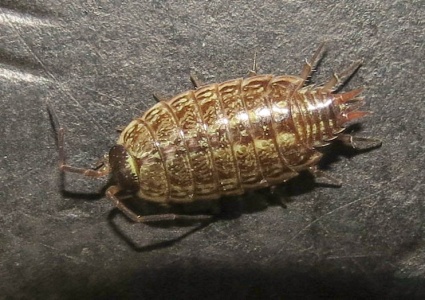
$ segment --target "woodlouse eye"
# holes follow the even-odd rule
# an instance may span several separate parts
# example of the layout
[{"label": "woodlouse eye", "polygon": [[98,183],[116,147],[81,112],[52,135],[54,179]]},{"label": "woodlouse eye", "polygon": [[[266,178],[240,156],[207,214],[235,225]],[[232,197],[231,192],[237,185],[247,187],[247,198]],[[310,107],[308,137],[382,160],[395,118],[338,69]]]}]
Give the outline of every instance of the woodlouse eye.
[{"label": "woodlouse eye", "polygon": [[134,160],[132,156],[128,153],[124,146],[120,145],[115,145],[110,149],[109,156],[109,161],[113,177],[118,185],[122,190],[131,191],[137,191],[139,188],[138,181],[138,177],[136,169],[136,165]]}]

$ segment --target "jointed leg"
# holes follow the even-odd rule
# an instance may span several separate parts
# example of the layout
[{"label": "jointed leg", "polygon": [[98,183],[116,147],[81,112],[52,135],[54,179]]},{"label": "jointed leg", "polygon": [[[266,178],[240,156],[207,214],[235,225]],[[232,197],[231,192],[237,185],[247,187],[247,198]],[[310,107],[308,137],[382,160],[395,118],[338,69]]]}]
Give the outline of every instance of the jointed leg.
[{"label": "jointed leg", "polygon": [[256,50],[254,53],[253,64],[252,68],[249,72],[249,76],[252,77],[252,76],[256,76],[258,71],[256,59],[257,57],[257,53]]},{"label": "jointed leg", "polygon": [[153,93],[153,97],[156,102],[166,101],[167,99],[167,97],[159,93]]},{"label": "jointed leg", "polygon": [[337,89],[341,83],[342,83],[349,77],[361,66],[362,62],[361,60],[358,60],[351,65],[340,73],[333,73],[333,75],[331,79],[326,83],[325,83],[321,89],[322,91],[327,92],[331,92]]},{"label": "jointed leg", "polygon": [[[341,140],[345,144],[357,150],[366,150],[376,148],[382,146],[382,141],[376,138],[360,137],[353,136],[349,134],[341,134],[335,139]],[[316,163],[308,169],[313,176],[317,178],[321,178],[323,183],[336,186],[341,186],[342,182],[338,179],[334,177],[319,169],[318,168]]]},{"label": "jointed leg", "polygon": [[297,88],[301,88],[304,84],[307,79],[311,74],[312,73],[312,69],[316,63],[317,63],[325,45],[325,42],[322,42],[309,61],[307,59],[300,74],[301,79],[302,77],[302,82],[301,82],[299,87]]},{"label": "jointed leg", "polygon": [[317,166],[318,165],[316,165],[311,167],[307,170],[316,178],[322,179],[321,180],[319,183],[333,186],[340,187],[342,184],[341,180],[338,179],[324,171],[319,169]]},{"label": "jointed leg", "polygon": [[107,189],[106,194],[107,198],[109,198],[119,210],[120,210],[130,219],[134,222],[140,223],[157,222],[163,221],[182,220],[202,220],[211,219],[213,216],[199,215],[190,215],[168,214],[153,215],[145,216],[141,216],[137,214],[125,205],[116,195],[120,190],[118,186],[112,186]]},{"label": "jointed leg", "polygon": [[341,134],[336,138],[341,141],[346,145],[349,146],[357,150],[366,150],[376,148],[381,146],[382,145],[382,141],[376,138],[364,137],[353,136],[349,134]]},{"label": "jointed leg", "polygon": [[202,86],[205,85],[195,74],[191,73],[190,76],[190,80],[192,83],[195,89],[197,89]]},{"label": "jointed leg", "polygon": [[340,187],[342,184],[340,180],[336,178],[324,171],[319,169],[317,165],[322,157],[324,155],[320,152],[316,150],[316,153],[312,155],[310,159],[309,160],[308,165],[310,165],[307,170],[317,179],[320,179],[320,181],[315,180],[317,181],[316,182],[323,184],[335,186]]}]

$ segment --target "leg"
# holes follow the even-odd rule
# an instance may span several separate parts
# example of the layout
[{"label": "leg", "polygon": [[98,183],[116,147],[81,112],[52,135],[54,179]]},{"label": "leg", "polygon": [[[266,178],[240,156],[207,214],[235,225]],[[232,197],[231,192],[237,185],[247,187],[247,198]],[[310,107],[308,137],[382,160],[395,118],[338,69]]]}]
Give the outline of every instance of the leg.
[{"label": "leg", "polygon": [[106,194],[107,198],[109,198],[119,210],[120,210],[130,219],[134,222],[141,223],[158,222],[162,221],[183,220],[200,220],[211,219],[213,216],[197,215],[189,215],[167,214],[155,215],[145,216],[141,216],[137,214],[125,205],[116,195],[120,190],[118,186],[112,186],[107,189]]},{"label": "leg", "polygon": [[192,83],[195,89],[197,89],[202,86],[205,85],[195,74],[191,73],[190,76],[190,80]]},{"label": "leg", "polygon": [[[322,157],[323,155],[320,151],[315,151],[304,165],[305,166],[308,166],[307,169],[315,178],[315,179],[319,179],[321,180],[316,180],[317,183],[334,186],[338,187],[342,185],[341,181],[338,179],[328,174],[324,171],[320,170],[317,165]],[[304,166],[303,168],[305,170]]]},{"label": "leg", "polygon": [[310,61],[306,60],[302,70],[300,74],[300,78],[302,78],[302,82],[301,82],[299,87],[297,88],[301,88],[304,84],[305,82],[312,72],[312,70],[313,66],[317,63],[321,53],[322,53],[323,49],[325,45],[325,42],[322,42],[319,47],[315,52],[311,58]]},{"label": "leg", "polygon": [[167,97],[161,94],[157,93],[153,93],[153,98],[154,98],[156,102],[166,101],[167,99]]},{"label": "leg", "polygon": [[281,207],[286,209],[287,207],[287,203],[288,203],[292,202],[290,197],[287,194],[287,185],[284,186],[286,193],[282,192],[280,188],[282,188],[275,185],[271,186],[270,185],[269,190],[270,194],[273,198],[277,200],[278,204],[280,204]]},{"label": "leg", "polygon": [[321,89],[322,91],[327,92],[331,92],[336,90],[339,86],[342,83],[347,79],[361,66],[362,62],[361,60],[358,60],[351,65],[340,73],[333,73],[333,75],[331,79],[326,83],[325,83]]},{"label": "leg", "polygon": [[249,72],[249,77],[252,77],[257,75],[258,68],[257,67],[256,59],[257,55],[257,51],[254,52],[253,64],[252,68]]},{"label": "leg", "polygon": [[108,159],[108,155],[106,155],[101,159],[98,162],[94,169],[89,169],[74,167],[66,164],[65,160],[64,139],[64,129],[60,125],[56,114],[53,108],[49,102],[47,104],[49,114],[53,123],[55,131],[57,130],[57,142],[59,154],[59,170],[66,172],[83,174],[85,176],[93,177],[98,178],[109,174],[110,171]]},{"label": "leg", "polygon": [[[346,145],[351,147],[357,150],[368,150],[382,146],[382,141],[378,139],[374,138],[362,137],[356,137],[349,134],[340,134],[336,138]],[[337,179],[323,171],[318,169],[316,164],[308,168],[309,171],[314,177],[324,179],[322,183],[336,186],[341,186],[341,180]]]},{"label": "leg", "polygon": [[322,179],[319,181],[321,182],[315,181],[321,184],[332,185],[330,186],[340,187],[342,184],[341,180],[338,179],[319,169],[318,169],[317,165],[311,167],[307,170],[317,179],[317,178]]},{"label": "leg", "polygon": [[342,143],[353,148],[357,150],[367,150],[380,147],[382,145],[382,141],[378,139],[374,138],[366,137],[359,137],[353,136],[349,134],[341,134],[336,138],[341,141],[342,141]]}]

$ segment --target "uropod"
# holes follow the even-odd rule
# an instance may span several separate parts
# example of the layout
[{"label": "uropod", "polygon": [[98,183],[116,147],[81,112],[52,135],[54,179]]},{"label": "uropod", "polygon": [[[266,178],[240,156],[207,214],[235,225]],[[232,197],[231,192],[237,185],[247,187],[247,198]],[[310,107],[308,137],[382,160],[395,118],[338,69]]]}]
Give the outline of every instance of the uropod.
[{"label": "uropod", "polygon": [[257,75],[255,62],[249,77],[203,85],[191,77],[196,89],[187,91],[167,100],[161,100],[123,129],[117,142],[103,158],[97,168],[89,169],[71,166],[65,163],[64,130],[59,124],[55,113],[49,103],[48,107],[57,131],[60,170],[97,178],[111,174],[114,182],[106,191],[106,195],[127,217],[136,222],[151,222],[167,220],[197,218],[196,215],[169,214],[139,215],[122,201],[123,197],[130,196],[136,201],[148,201],[166,205],[179,204],[217,199],[226,195],[240,195],[247,191],[278,185],[296,176],[302,171],[307,171],[316,177],[324,177],[335,184],[340,183],[317,167],[322,155],[320,148],[336,140],[355,148],[363,150],[380,146],[382,141],[373,138],[357,137],[344,132],[347,124],[368,114],[368,112],[358,110],[364,103],[364,98],[359,96],[363,88],[341,93],[334,92],[345,79],[351,76],[361,63],[357,61],[322,85],[304,85],[324,48],[323,42],[311,58],[306,61],[299,76],[285,75]]}]

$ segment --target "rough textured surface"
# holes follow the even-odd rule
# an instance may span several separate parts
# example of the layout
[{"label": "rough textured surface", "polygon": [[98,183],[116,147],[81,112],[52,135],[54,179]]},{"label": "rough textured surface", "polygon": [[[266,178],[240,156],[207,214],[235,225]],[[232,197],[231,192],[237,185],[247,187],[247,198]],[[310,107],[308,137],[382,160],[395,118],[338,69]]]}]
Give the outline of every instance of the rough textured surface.
[{"label": "rough textured surface", "polygon": [[[424,80],[424,1],[297,1],[140,1],[0,0],[0,99],[1,103],[0,182],[0,290],[2,297],[63,299],[80,297],[110,299],[127,296],[142,299],[200,297],[214,299],[226,296],[236,298],[356,297],[425,298],[424,185],[424,135],[425,129]],[[364,120],[358,134],[381,137],[384,143],[381,149],[359,154],[337,147],[332,148],[324,164],[331,174],[346,182],[340,189],[315,186],[307,175],[290,183],[291,202],[285,210],[276,205],[248,207],[247,203],[269,200],[270,195],[259,193],[246,196],[240,216],[222,219],[195,230],[196,226],[156,226],[132,225],[101,196],[107,181],[95,181],[75,175],[66,175],[62,194],[54,136],[44,102],[52,102],[67,131],[66,139],[69,162],[79,166],[90,166],[115,142],[117,126],[124,125],[153,103],[152,92],[175,94],[191,87],[187,74],[194,72],[209,83],[247,75],[256,48],[261,73],[298,74],[304,61],[322,40],[328,40],[328,51],[312,81],[321,82],[328,78],[332,69],[339,70],[355,59],[363,58],[365,63],[346,88],[366,85],[367,107],[376,113]]]}]

